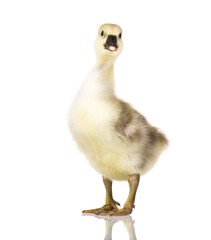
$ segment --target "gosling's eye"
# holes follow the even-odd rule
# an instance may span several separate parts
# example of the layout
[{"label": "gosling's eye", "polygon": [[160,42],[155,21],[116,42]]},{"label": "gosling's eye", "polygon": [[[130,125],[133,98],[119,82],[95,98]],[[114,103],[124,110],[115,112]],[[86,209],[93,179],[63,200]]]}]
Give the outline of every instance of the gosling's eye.
[{"label": "gosling's eye", "polygon": [[101,37],[104,36],[104,31],[101,32]]},{"label": "gosling's eye", "polygon": [[119,37],[121,40],[122,35],[120,32]]}]

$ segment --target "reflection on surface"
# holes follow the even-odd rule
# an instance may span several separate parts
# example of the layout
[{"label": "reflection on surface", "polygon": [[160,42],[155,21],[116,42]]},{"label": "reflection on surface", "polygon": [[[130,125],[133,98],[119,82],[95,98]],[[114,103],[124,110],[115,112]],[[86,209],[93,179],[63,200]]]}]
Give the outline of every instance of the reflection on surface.
[{"label": "reflection on surface", "polygon": [[133,221],[131,216],[117,217],[111,217],[95,216],[100,219],[104,219],[105,220],[105,224],[106,232],[104,240],[112,240],[112,231],[114,224],[120,221],[122,221],[123,222],[126,229],[128,233],[129,237],[130,240],[137,240],[135,232],[134,223],[136,221]]}]

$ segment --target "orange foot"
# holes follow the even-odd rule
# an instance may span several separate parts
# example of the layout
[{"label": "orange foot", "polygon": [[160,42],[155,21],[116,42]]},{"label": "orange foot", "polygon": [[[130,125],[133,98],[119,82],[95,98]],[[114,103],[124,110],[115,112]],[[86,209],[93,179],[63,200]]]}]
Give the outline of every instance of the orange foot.
[{"label": "orange foot", "polygon": [[115,201],[115,205],[114,203],[104,205],[103,207],[89,210],[85,210],[81,212],[84,214],[94,214],[105,213],[110,211],[114,211],[116,208],[118,211],[118,207],[117,209],[116,205],[120,205],[119,203]]},{"label": "orange foot", "polygon": [[95,212],[96,215],[103,216],[124,216],[128,215],[132,213],[132,209],[130,208],[125,208],[125,207],[121,209],[115,209],[108,211]]}]

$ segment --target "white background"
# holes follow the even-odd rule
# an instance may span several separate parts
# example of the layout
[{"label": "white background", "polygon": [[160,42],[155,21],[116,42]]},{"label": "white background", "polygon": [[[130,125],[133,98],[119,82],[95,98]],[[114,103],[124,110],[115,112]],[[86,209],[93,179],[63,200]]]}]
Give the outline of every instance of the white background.
[{"label": "white background", "polygon": [[[92,217],[81,216],[81,210],[103,206],[105,194],[101,176],[89,166],[83,154],[79,152],[69,132],[67,124],[67,113],[73,99],[88,71],[95,64],[94,43],[98,27],[106,22],[119,24],[123,29],[124,50],[117,61],[115,70],[116,84],[116,91],[119,97],[129,102],[153,124],[163,130],[170,140],[170,146],[163,154],[153,170],[141,178],[136,201],[136,208],[132,214],[137,238],[146,240],[163,239],[211,239],[210,225],[211,221],[211,159],[210,148],[211,130],[210,97],[211,63],[211,14],[210,1],[200,0],[190,0],[92,1],[50,1],[45,0],[27,1],[19,1],[1,0],[0,5],[0,239],[104,239],[105,231],[105,221]],[[127,182],[114,182],[114,198],[124,204],[129,190]],[[128,234],[121,221],[113,227],[113,239],[128,239]]]}]

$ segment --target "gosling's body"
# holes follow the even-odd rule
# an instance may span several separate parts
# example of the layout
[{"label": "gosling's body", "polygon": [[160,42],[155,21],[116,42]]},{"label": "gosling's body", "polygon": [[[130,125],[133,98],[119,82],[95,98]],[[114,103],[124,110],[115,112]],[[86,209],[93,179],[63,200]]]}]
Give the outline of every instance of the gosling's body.
[{"label": "gosling's body", "polygon": [[[118,25],[106,24],[99,29],[99,35],[95,44],[97,59],[96,64],[86,78],[73,103],[70,113],[69,125],[74,138],[82,151],[87,157],[90,163],[97,171],[101,173],[104,178],[110,181],[115,180],[126,180],[131,176],[137,176],[145,174],[149,170],[150,170],[167,144],[167,140],[163,134],[156,128],[150,125],[145,118],[135,110],[127,103],[121,100],[115,96],[113,70],[115,61],[122,49],[122,42],[120,37],[121,29]],[[107,32],[107,38],[103,41],[102,32],[105,36],[105,32]],[[110,199],[109,203],[115,200]]]},{"label": "gosling's body", "polygon": [[145,118],[137,112],[129,105],[116,97],[105,87],[106,77],[108,69],[102,69],[97,66],[91,72],[86,79],[84,84],[75,100],[72,110],[70,125],[73,136],[81,149],[86,155],[91,165],[104,176],[112,180],[127,180],[127,177],[132,174],[138,174],[142,175],[153,166],[164,147],[166,143],[164,136],[155,128],[148,124]]}]

